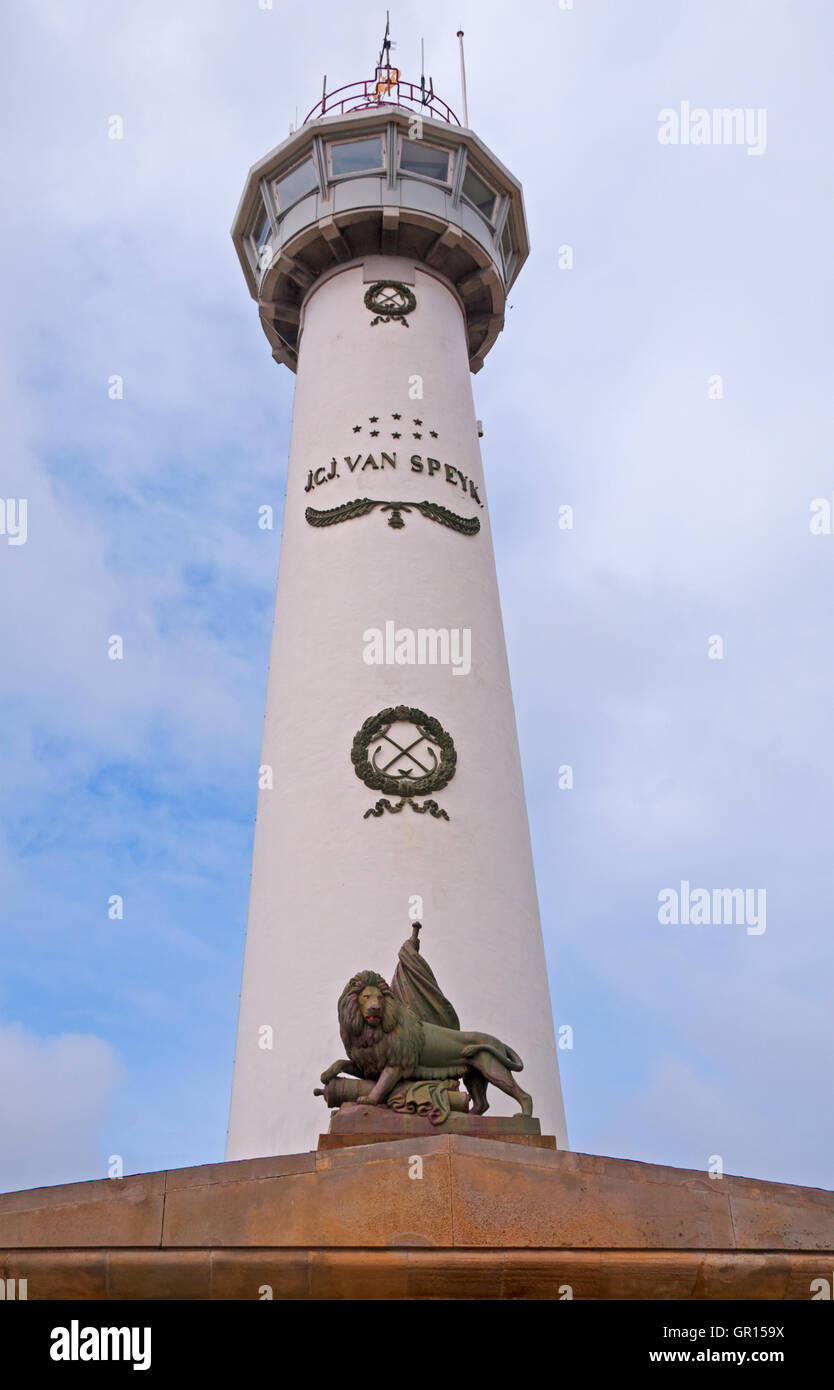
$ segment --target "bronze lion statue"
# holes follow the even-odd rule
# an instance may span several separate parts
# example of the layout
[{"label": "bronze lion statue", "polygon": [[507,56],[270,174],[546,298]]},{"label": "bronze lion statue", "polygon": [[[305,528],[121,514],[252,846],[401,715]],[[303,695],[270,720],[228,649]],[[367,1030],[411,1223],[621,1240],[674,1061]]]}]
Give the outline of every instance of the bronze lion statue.
[{"label": "bronze lion statue", "polygon": [[341,1073],[375,1082],[369,1094],[362,1096],[362,1104],[383,1105],[393,1088],[405,1079],[429,1080],[461,1078],[471,1097],[473,1114],[483,1114],[488,1108],[486,1089],[489,1082],[518,1101],[523,1115],[533,1115],[532,1097],[519,1086],[512,1073],[522,1070],[523,1062],[514,1050],[490,1034],[461,1031],[422,1020],[399,999],[383,977],[370,969],[355,974],[342,991],[338,1005],[340,1032],[348,1057],[335,1061],[320,1077],[324,1086]]}]

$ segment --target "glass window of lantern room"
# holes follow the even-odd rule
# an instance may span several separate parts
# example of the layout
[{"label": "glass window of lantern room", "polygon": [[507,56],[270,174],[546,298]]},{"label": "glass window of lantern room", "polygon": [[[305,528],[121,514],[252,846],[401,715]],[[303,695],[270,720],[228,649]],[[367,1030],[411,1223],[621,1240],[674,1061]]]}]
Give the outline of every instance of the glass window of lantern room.
[{"label": "glass window of lantern room", "polygon": [[276,210],[281,213],[298,200],[318,187],[318,178],[312,158],[308,157],[301,163],[280,178],[275,179],[272,185]]},{"label": "glass window of lantern room", "polygon": [[264,268],[262,262],[264,248],[269,240],[272,229],[268,214],[263,202],[259,199],[249,225],[248,238],[250,259],[254,267]]},{"label": "glass window of lantern room", "polygon": [[256,215],[252,225],[251,235],[256,251],[260,252],[269,237],[271,229],[267,211],[262,205],[260,210]]},{"label": "glass window of lantern room", "polygon": [[384,157],[381,136],[374,136],[345,141],[329,143],[327,147],[329,172],[330,177],[346,176],[364,172],[378,171],[384,168]]},{"label": "glass window of lantern room", "polygon": [[399,170],[445,184],[449,183],[450,151],[423,141],[416,141],[403,137],[401,141],[399,163]]},{"label": "glass window of lantern room", "polygon": [[476,208],[489,223],[493,222],[497,196],[496,192],[476,170],[472,165],[467,165],[461,189],[462,196]]},{"label": "glass window of lantern room", "polygon": [[511,230],[509,217],[507,217],[501,237],[501,248],[502,250],[505,270],[508,274],[510,269],[513,256],[513,250]]}]

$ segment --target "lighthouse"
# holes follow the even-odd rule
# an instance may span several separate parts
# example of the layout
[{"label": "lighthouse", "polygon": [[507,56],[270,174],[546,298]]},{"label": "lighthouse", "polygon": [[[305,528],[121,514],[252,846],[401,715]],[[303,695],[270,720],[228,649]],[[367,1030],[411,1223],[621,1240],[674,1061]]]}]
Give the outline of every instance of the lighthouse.
[{"label": "lighthouse", "polygon": [[[260,768],[251,883],[227,1151],[229,1160],[309,1150],[322,1127],[321,1101],[312,1095],[322,1069],[341,1049],[334,1001],[360,966],[390,977],[410,921],[422,921],[425,950],[465,1029],[476,1027],[501,1035],[519,1053],[541,1128],[567,1147],[552,1013],[490,526],[489,503],[471,384],[503,328],[506,297],[529,252],[522,189],[513,175],[436,93],[430,79],[408,82],[392,64],[387,32],[373,77],[324,92],[301,126],[251,169],[234,221],[233,240],[274,359],[297,375]],[[490,1113],[509,1116],[518,1107],[493,1089]],[[513,459],[495,458],[490,468],[515,467]]]}]

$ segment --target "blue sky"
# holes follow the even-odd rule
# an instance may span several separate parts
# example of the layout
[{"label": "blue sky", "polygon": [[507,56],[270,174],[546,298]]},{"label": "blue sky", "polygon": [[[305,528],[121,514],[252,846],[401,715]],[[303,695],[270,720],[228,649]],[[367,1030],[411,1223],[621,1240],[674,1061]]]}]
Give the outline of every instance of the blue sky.
[{"label": "blue sky", "polygon": [[[466,29],[470,123],[524,183],[533,253],[511,295],[505,331],[475,382],[555,1014],[574,1029],[574,1049],[560,1054],[569,1127],[575,1149],[702,1168],[718,1153],[727,1171],[826,1187],[832,1184],[832,693],[831,590],[834,537],[810,534],[811,499],[832,496],[831,15],[826,4],[660,0],[522,4],[426,1],[393,5],[392,28],[404,76],[417,72],[421,34],[437,92],[458,105],[456,27]],[[228,234],[246,172],[316,100],[325,71],[332,87],[370,73],[385,14],[357,1],[260,10],[257,0],[34,1],[8,15],[2,82],[7,101],[0,405],[5,432],[1,496],[28,498],[27,544],[1,543],[4,771],[0,786],[0,1186],[7,1189],[105,1175],[109,1154],[122,1154],[126,1172],[218,1160],[223,1156],[244,933],[261,729],[279,535],[257,528],[259,505],[282,506],[294,378],[272,362]],[[686,879],[696,886],[766,888],[768,928],[660,926],[656,895]],[[767,150],[756,158],[742,146],[661,146],[657,113],[681,105],[766,109]],[[107,660],[109,634],[124,636],[125,660]],[[558,766],[574,767],[574,790],[558,790]],[[575,508],[574,530],[557,528],[559,505]],[[108,919],[109,895],[124,896],[124,920]],[[124,117],[124,140],[108,140],[110,115]],[[712,634],[724,637],[724,660],[707,659]],[[108,399],[108,378],[123,376],[124,400]],[[573,246],[574,269],[559,269],[558,246]],[[707,395],[712,375],[722,375],[723,399]]]}]

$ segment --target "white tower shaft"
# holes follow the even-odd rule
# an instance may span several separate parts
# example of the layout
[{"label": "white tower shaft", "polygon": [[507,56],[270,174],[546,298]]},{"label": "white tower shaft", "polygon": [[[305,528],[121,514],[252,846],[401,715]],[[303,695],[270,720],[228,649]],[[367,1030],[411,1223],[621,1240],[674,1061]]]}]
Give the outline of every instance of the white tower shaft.
[{"label": "white tower shaft", "polygon": [[[464,305],[451,282],[418,259],[357,256],[316,279],[302,306],[295,401],[262,755],[264,787],[259,796],[227,1157],[231,1159],[310,1149],[328,1122],[324,1102],[311,1094],[323,1068],[343,1053],[336,1018],[336,999],[356,969],[375,968],[389,980],[420,898],[424,949],[442,987],[457,1009],[462,1027],[495,1033],[523,1056],[522,1086],[531,1092],[542,1129],[567,1146],[555,1043],[516,731],[471,385]],[[455,771],[443,787],[412,798],[418,806],[434,801],[437,810],[366,813],[383,798],[396,805],[399,797],[361,781],[350,758],[355,737],[367,719],[397,705],[416,709],[438,721],[455,746]],[[425,739],[409,753],[376,739],[367,750],[390,775],[436,765],[439,746]],[[373,284],[399,281],[417,302],[408,313],[376,322],[364,299]],[[362,499],[381,504],[319,525],[307,518]],[[435,505],[480,528],[474,535],[436,519]],[[515,1114],[517,1105],[490,1087],[491,1114]],[[416,735],[403,724],[389,730],[404,750]],[[416,504],[411,511],[384,510],[391,503]],[[395,305],[409,306],[408,293],[394,292]],[[374,652],[372,629],[383,635]]]}]

